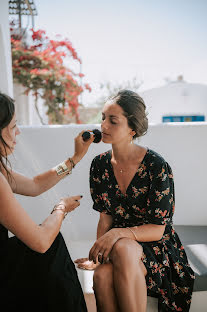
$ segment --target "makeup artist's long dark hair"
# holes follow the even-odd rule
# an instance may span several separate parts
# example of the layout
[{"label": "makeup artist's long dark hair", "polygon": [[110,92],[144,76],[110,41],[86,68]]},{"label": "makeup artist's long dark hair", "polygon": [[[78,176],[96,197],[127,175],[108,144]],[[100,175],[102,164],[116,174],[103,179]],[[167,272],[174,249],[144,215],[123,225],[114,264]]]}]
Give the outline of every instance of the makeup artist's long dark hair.
[{"label": "makeup artist's long dark hair", "polygon": [[7,164],[9,163],[10,164],[8,159],[7,156],[6,147],[9,147],[5,141],[2,136],[2,130],[9,125],[14,115],[15,111],[15,109],[14,100],[5,94],[4,94],[0,92],[0,140],[1,144],[0,151],[0,172],[4,171],[3,170],[7,173],[7,176],[10,180],[11,176],[11,175],[7,168]]}]

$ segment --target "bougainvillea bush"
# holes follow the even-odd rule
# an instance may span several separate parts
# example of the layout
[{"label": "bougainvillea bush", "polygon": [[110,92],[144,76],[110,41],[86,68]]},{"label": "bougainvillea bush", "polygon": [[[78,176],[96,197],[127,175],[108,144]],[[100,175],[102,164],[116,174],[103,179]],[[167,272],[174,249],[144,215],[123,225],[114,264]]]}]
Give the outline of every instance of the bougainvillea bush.
[{"label": "bougainvillea bush", "polygon": [[47,113],[49,117],[50,123],[57,124],[62,124],[68,118],[64,118],[69,114],[75,115],[77,124],[81,122],[79,118],[78,109],[79,104],[78,97],[84,90],[92,91],[88,84],[80,85],[80,80],[84,75],[81,73],[76,73],[69,68],[65,63],[69,61],[82,63],[71,43],[68,39],[62,40],[59,35],[58,40],[50,40],[46,35],[45,31],[31,29],[29,36],[29,45],[28,40],[24,40],[20,35],[16,35],[11,27],[11,39],[12,57],[13,77],[14,81],[24,86],[25,88],[25,94],[27,94],[31,91],[35,99],[35,106],[41,120],[41,117],[38,110],[38,98],[41,97],[44,101],[47,108]]}]

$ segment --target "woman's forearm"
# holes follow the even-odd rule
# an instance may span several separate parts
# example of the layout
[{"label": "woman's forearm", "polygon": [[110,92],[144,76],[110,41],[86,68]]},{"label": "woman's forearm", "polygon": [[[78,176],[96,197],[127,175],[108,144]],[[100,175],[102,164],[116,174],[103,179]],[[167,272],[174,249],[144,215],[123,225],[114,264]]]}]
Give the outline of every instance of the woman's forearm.
[{"label": "woman's forearm", "polygon": [[165,226],[163,225],[150,224],[146,224],[142,225],[133,227],[126,228],[122,228],[114,229],[118,231],[118,235],[122,238],[126,237],[141,242],[148,242],[157,241],[161,239],[163,235],[165,230]]},{"label": "woman's forearm", "polygon": [[112,221],[112,220],[111,216],[103,215],[105,214],[100,214],[100,218],[98,223],[97,232],[97,239],[98,239],[111,229]]},{"label": "woman's forearm", "polygon": [[[54,167],[48,171],[34,177],[33,180],[33,181],[35,185],[35,195],[33,196],[37,196],[43,193],[51,188],[57,184],[57,183],[68,175],[67,173],[64,173],[60,175],[57,174],[56,167]],[[66,160],[65,162],[70,171],[73,169],[72,165],[69,160]]]},{"label": "woman's forearm", "polygon": [[[12,189],[15,193],[27,196],[31,196],[34,197],[40,195],[54,186],[67,175],[67,173],[63,173],[60,175],[57,174],[56,167],[53,168],[43,173],[38,175],[33,178],[29,178],[22,175],[16,172],[11,172],[12,176],[13,176],[14,180],[11,181],[12,185],[11,184]],[[66,159],[65,163],[69,170],[73,169],[72,168],[72,165],[70,161]],[[73,160],[75,164],[79,161],[73,157],[72,160]]]},{"label": "woman's forearm", "polygon": [[105,233],[109,231],[111,227],[109,225],[103,224],[103,223],[99,221],[98,223],[97,232],[97,239],[104,235]]},{"label": "woman's forearm", "polygon": [[[56,168],[57,166],[50,170],[33,178],[33,180],[36,185],[36,191],[35,196],[37,196],[43,193],[51,188],[57,184],[57,183],[68,175],[68,173],[64,173],[60,175],[57,174]],[[81,157],[75,154],[73,157],[69,158],[66,161],[65,159],[65,163],[71,173],[72,173],[73,166],[77,164],[81,159]]]},{"label": "woman's forearm", "polygon": [[[44,221],[39,227],[40,233],[40,246],[37,246],[39,245],[33,247],[34,251],[36,249],[37,252],[43,253],[47,251],[50,247],[54,241],[60,230],[64,216],[63,212],[60,210],[56,210],[46,219]],[[43,242],[43,237],[45,238]]]}]

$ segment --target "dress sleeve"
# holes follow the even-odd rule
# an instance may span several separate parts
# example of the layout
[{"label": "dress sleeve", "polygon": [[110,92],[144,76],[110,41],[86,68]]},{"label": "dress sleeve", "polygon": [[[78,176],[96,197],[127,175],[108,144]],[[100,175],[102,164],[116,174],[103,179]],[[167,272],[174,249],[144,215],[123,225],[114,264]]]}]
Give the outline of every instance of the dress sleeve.
[{"label": "dress sleeve", "polygon": [[161,164],[154,164],[155,168],[152,173],[150,173],[151,184],[147,201],[147,223],[155,224],[160,225],[165,225],[172,224],[172,218],[174,211],[174,187],[173,176],[171,168],[168,163],[164,162]]},{"label": "dress sleeve", "polygon": [[106,193],[102,177],[100,165],[97,160],[98,159],[94,158],[91,164],[90,171],[90,189],[91,195],[93,202],[93,209],[102,213],[110,214],[111,215],[109,202],[108,199],[108,194]]}]

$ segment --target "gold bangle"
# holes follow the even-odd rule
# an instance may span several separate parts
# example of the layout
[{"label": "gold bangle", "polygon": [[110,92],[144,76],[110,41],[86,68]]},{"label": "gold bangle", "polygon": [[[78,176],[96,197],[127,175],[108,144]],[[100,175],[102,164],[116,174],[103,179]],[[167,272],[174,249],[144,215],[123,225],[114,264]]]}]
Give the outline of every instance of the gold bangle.
[{"label": "gold bangle", "polygon": [[[52,209],[51,214],[55,211],[57,210],[61,210],[64,214],[64,218],[67,216],[68,212],[65,212],[66,208],[67,207],[63,204],[57,204],[53,207],[53,211]],[[58,206],[64,206],[62,208]]]},{"label": "gold bangle", "polygon": [[66,173],[68,175],[72,173],[72,167],[71,165],[71,169],[69,169],[65,162],[63,162],[61,163],[54,168],[56,171],[58,176]]},{"label": "gold bangle", "polygon": [[132,232],[134,236],[136,241],[138,241],[137,237],[133,230],[129,227],[126,228],[128,229]]}]

